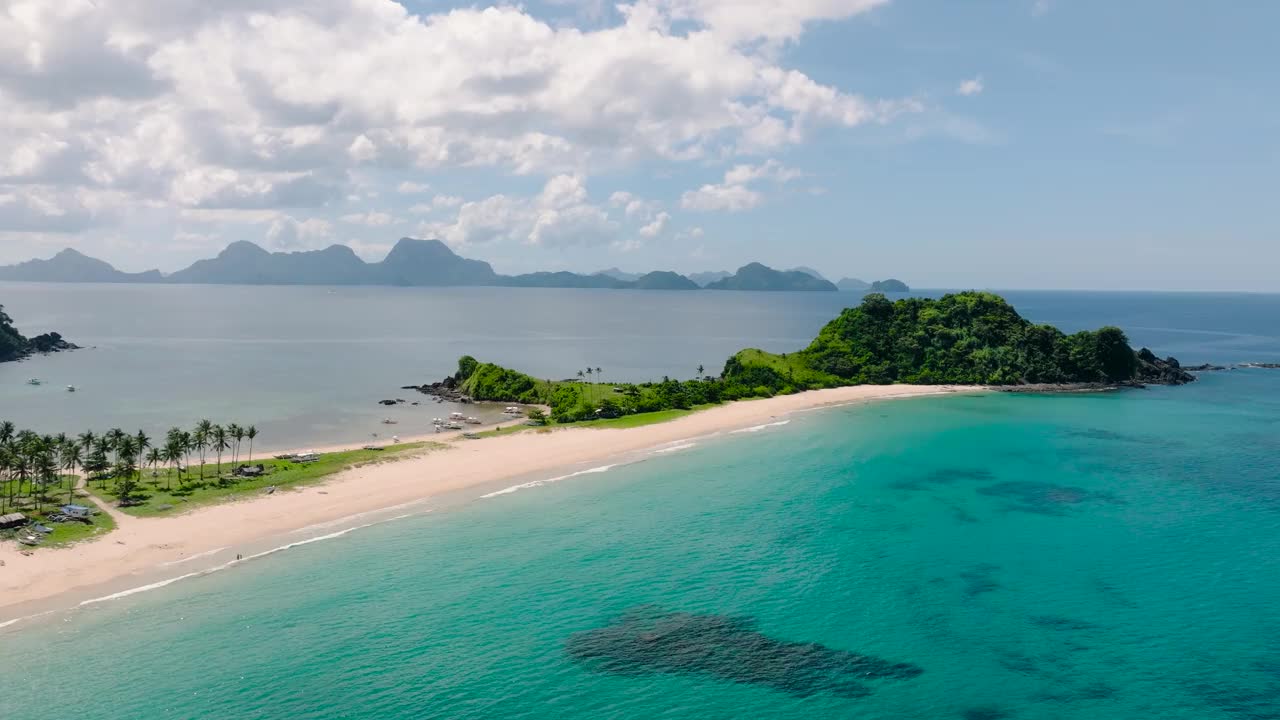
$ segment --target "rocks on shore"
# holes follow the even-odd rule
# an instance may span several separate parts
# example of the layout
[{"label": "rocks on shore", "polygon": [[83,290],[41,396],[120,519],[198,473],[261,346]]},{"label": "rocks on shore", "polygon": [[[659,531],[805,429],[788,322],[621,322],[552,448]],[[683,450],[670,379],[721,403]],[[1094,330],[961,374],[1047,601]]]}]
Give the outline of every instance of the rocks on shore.
[{"label": "rocks on shore", "polygon": [[439,400],[461,404],[469,404],[474,400],[460,391],[458,382],[454,377],[450,376],[441,381],[419,386],[404,386],[400,389],[416,391],[426,395],[435,397]]},{"label": "rocks on shore", "polygon": [[1196,377],[1184,369],[1176,359],[1172,357],[1162,359],[1157,357],[1148,348],[1143,348],[1137,352],[1138,368],[1134,379],[1141,384],[1168,385],[1176,386],[1196,382]]}]

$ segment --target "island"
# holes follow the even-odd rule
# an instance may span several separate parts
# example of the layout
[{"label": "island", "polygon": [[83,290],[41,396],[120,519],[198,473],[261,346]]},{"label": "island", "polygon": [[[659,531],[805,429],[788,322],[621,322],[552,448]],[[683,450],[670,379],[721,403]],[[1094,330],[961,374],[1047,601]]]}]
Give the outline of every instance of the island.
[{"label": "island", "polygon": [[57,332],[45,333],[29,339],[22,335],[13,325],[11,317],[4,311],[4,307],[0,304],[0,362],[17,361],[39,353],[49,353],[80,349],[68,342]]},{"label": "island", "polygon": [[886,293],[910,293],[910,287],[905,283],[896,279],[888,279],[886,280],[873,282],[869,288],[871,292]]},{"label": "island", "polygon": [[700,287],[705,287],[710,284],[731,276],[733,273],[726,271],[707,271],[703,272],[693,273],[687,276]]},{"label": "island", "polygon": [[758,263],[751,263],[738,269],[735,274],[710,283],[704,287],[709,290],[772,291],[837,291],[836,285],[801,271],[778,271]]},{"label": "island", "polygon": [[68,247],[49,259],[35,259],[14,265],[0,267],[0,280],[34,282],[79,283],[152,283],[164,281],[164,277],[157,269],[141,273],[129,273],[120,271],[104,261],[89,257]]},{"label": "island", "polygon": [[864,292],[870,290],[872,284],[860,279],[846,277],[839,280],[836,284],[839,291],[849,291]]},{"label": "island", "polygon": [[451,399],[547,405],[552,423],[570,423],[693,408],[741,399],[793,394],[801,391],[861,385],[959,385],[1047,391],[1094,390],[1191,383],[1197,379],[1172,358],[1160,359],[1148,349],[1134,351],[1122,329],[1109,327],[1067,335],[1053,326],[1030,323],[997,294],[970,291],[934,298],[911,298],[893,301],[878,293],[869,294],[858,307],[847,309],[822,329],[808,347],[793,353],[778,354],[747,348],[728,359],[719,377],[706,376],[701,367],[694,379],[630,383],[591,382],[593,374],[602,381],[600,368],[578,372],[578,378],[555,382],[463,356],[454,375],[438,383],[407,387]]},{"label": "island", "polygon": [[367,262],[346,245],[333,245],[324,249],[290,252],[270,252],[248,241],[233,242],[215,257],[199,260],[187,268],[165,275],[156,270],[139,273],[122,272],[105,262],[67,248],[48,260],[34,260],[0,268],[0,281],[194,284],[201,285],[279,285],[563,288],[660,291],[710,289],[785,291],[834,291],[837,287],[809,268],[780,271],[752,262],[732,274],[725,272],[698,273],[688,277],[672,271],[627,273],[615,268],[584,274],[567,271],[544,271],[515,275],[501,275],[487,262],[461,257],[438,239],[401,238],[382,261]]}]

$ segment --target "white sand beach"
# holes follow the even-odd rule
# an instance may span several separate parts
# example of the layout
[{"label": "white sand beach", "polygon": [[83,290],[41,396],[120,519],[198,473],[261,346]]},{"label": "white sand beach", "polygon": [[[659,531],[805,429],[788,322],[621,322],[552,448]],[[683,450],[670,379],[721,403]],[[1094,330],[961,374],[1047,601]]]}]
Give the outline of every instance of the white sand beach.
[{"label": "white sand beach", "polygon": [[452,440],[444,448],[406,456],[398,460],[347,470],[314,485],[204,508],[167,518],[136,518],[112,509],[118,529],[96,540],[61,549],[40,549],[25,555],[14,542],[0,547],[0,624],[41,611],[74,606],[79,600],[192,573],[200,559],[216,553],[233,557],[238,550],[303,528],[399,506],[472,487],[489,486],[510,478],[553,474],[557,469],[595,462],[688,439],[778,422],[788,414],[825,406],[983,390],[979,388],[942,386],[857,386],[725,404],[664,423],[625,429],[569,428],[521,433],[475,441]]}]

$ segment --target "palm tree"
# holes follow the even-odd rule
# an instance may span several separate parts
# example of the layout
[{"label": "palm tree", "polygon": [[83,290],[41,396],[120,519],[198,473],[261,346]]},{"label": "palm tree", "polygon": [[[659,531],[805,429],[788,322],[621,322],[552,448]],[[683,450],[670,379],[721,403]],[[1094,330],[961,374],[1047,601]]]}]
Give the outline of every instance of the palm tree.
[{"label": "palm tree", "polygon": [[250,425],[246,430],[246,438],[250,441],[249,462],[252,463],[253,449],[253,443],[258,434],[256,426]]},{"label": "palm tree", "polygon": [[228,434],[225,428],[220,425],[214,425],[212,435],[212,449],[216,452],[217,462],[217,472],[220,476],[222,472],[221,461],[223,452],[229,449]]},{"label": "palm tree", "polygon": [[166,490],[171,490],[172,486],[171,482],[174,474],[179,474],[181,485],[181,462],[185,451],[181,439],[182,432],[171,436],[163,448],[163,458],[170,466],[171,471],[166,476]]},{"label": "palm tree", "polygon": [[120,445],[124,437],[126,437],[125,433],[120,428],[113,428],[106,433],[105,437],[108,443],[110,450],[115,453],[118,462]]},{"label": "palm tree", "polygon": [[15,427],[11,421],[0,422],[0,445],[7,445],[14,439]]},{"label": "palm tree", "polygon": [[71,440],[62,445],[60,455],[62,465],[72,477],[68,480],[68,504],[72,503],[74,499],[74,490],[77,483],[74,476],[77,468],[83,461],[83,452],[82,447],[77,441]]},{"label": "palm tree", "polygon": [[238,464],[238,459],[240,446],[246,435],[246,431],[237,424],[232,423],[228,428],[228,435],[234,440],[233,455],[233,466]]},{"label": "palm tree", "polygon": [[159,464],[164,460],[165,454],[161,448],[151,448],[146,456],[146,464],[152,468],[153,476],[157,473]]},{"label": "palm tree", "polygon": [[128,503],[131,498],[136,487],[136,482],[134,476],[138,469],[136,462],[138,456],[136,449],[137,442],[135,438],[124,434],[117,449],[117,460],[115,468],[116,484],[116,493],[121,503]]},{"label": "palm tree", "polygon": [[92,474],[98,474],[102,489],[105,489],[107,472],[110,468],[109,455],[111,448],[110,442],[105,436],[95,439],[92,450],[85,450],[89,453],[86,459],[85,469]]},{"label": "palm tree", "polygon": [[4,514],[8,506],[12,501],[11,494],[12,488],[11,479],[7,476],[14,463],[13,451],[8,441],[0,442],[0,479],[4,479],[4,490],[0,492],[0,514]]},{"label": "palm tree", "polygon": [[135,437],[137,455],[139,470],[139,479],[141,479],[141,469],[144,465],[143,460],[146,451],[152,447],[150,438],[140,429]]},{"label": "palm tree", "polygon": [[41,510],[47,487],[56,479],[59,467],[52,450],[51,438],[42,438],[34,448],[33,465],[35,476],[32,480],[32,493],[35,499],[37,513]]},{"label": "palm tree", "polygon": [[199,452],[201,469],[200,470],[200,478],[203,483],[204,478],[205,450],[209,447],[213,426],[211,422],[206,419],[199,422],[193,434],[193,447]]}]

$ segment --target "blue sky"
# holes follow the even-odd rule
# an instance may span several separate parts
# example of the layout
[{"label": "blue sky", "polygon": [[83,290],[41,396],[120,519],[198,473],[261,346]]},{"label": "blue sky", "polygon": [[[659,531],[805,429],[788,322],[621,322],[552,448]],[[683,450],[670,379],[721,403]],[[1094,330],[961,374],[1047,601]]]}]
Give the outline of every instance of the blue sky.
[{"label": "blue sky", "polygon": [[48,3],[14,0],[0,14],[0,98],[11,110],[0,124],[12,147],[0,150],[0,263],[47,255],[69,245],[131,270],[175,270],[238,239],[285,251],[347,243],[376,260],[401,236],[437,237],[507,273],[538,269],[729,270],[754,259],[780,267],[810,265],[833,277],[900,277],[920,287],[1280,290],[1276,189],[1280,183],[1280,55],[1272,38],[1280,7],[1269,3],[1099,2],[1084,0],[1014,0],[958,3],[899,0],[642,0],[624,5],[572,0],[491,8],[414,0],[231,0],[212,8],[195,0]]}]

